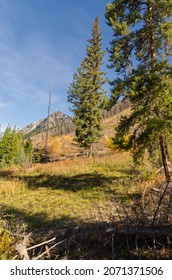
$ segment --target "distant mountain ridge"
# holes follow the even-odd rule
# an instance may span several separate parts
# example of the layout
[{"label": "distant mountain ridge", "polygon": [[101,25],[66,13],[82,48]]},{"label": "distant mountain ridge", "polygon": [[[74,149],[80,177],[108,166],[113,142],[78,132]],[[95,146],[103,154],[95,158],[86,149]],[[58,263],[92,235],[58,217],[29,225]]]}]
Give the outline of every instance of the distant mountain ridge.
[{"label": "distant mountain ridge", "polygon": [[[23,128],[21,130],[26,138],[35,138],[36,140],[40,140],[44,139],[46,134],[47,128],[47,124],[48,122],[49,132],[49,136],[58,136],[68,134],[74,132],[75,128],[75,126],[73,122],[71,117],[59,111],[52,113],[49,117],[49,119],[47,118],[36,121],[32,123],[31,123]],[[102,111],[102,115],[103,119],[109,118],[112,116],[117,115],[121,112],[130,107],[130,102],[126,100],[125,102],[121,101],[119,102],[109,110],[104,110]]]},{"label": "distant mountain ridge", "polygon": [[49,128],[50,136],[52,133],[54,129],[56,131],[54,133],[58,135],[65,134],[65,130],[67,130],[66,133],[69,133],[70,130],[74,130],[74,125],[71,117],[59,111],[55,112],[53,112],[50,116],[44,119],[39,120],[32,123],[28,125],[21,129],[21,130],[26,138],[31,137],[41,133],[45,133],[47,129],[47,124]]}]

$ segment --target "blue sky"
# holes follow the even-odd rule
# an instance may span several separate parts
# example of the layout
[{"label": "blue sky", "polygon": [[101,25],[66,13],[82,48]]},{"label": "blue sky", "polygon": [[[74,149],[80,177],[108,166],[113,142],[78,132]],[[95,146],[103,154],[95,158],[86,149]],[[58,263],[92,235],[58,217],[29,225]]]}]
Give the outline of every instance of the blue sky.
[{"label": "blue sky", "polygon": [[[48,97],[50,86],[50,82],[52,78],[52,99],[51,112],[56,111],[60,111],[69,114],[69,104],[67,102],[67,90],[72,78],[73,74],[86,54],[85,50],[87,41],[91,36],[92,25],[96,16],[99,16],[104,48],[109,47],[109,43],[112,38],[110,29],[107,25],[104,17],[105,9],[108,0],[10,0],[0,0],[0,118],[1,130],[8,124],[15,125],[20,128],[34,121],[47,117]],[[107,56],[105,59],[105,66],[107,63]],[[103,70],[107,70],[106,65]]]}]

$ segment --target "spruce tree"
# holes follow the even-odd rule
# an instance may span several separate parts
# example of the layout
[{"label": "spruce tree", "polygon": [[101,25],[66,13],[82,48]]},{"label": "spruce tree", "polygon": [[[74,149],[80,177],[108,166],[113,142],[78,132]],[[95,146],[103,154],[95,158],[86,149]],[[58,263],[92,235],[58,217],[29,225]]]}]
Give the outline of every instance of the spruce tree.
[{"label": "spruce tree", "polygon": [[86,56],[81,63],[77,71],[73,76],[73,80],[69,87],[68,92],[68,100],[72,105],[71,110],[74,114],[74,122],[76,127],[75,136],[75,140],[79,143],[80,147],[91,149],[93,143],[100,137],[101,127],[100,123],[102,115],[102,110],[105,98],[105,92],[102,86],[107,81],[104,78],[105,73],[100,70],[101,66],[103,63],[104,52],[102,49],[102,42],[101,34],[99,30],[99,20],[97,16],[92,29],[92,38],[88,40],[88,44],[86,48]]},{"label": "spruce tree", "polygon": [[108,25],[113,28],[113,40],[111,41],[110,56],[110,63],[109,67],[114,69],[118,75],[112,82],[112,88],[111,103],[114,104],[121,98],[130,100],[132,105],[132,112],[130,116],[122,118],[117,130],[115,138],[115,143],[122,147],[132,149],[135,160],[144,155],[145,149],[151,154],[155,151],[160,148],[164,168],[167,181],[172,181],[172,168],[169,155],[168,144],[172,135],[172,67],[169,58],[172,54],[172,23],[171,19],[172,5],[172,0],[117,0],[107,5],[105,14]]}]

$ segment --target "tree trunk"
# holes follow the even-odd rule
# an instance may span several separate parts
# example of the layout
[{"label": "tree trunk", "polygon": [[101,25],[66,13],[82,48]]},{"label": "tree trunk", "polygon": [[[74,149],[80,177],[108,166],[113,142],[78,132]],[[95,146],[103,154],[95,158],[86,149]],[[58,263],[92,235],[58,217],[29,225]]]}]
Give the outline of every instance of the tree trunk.
[{"label": "tree trunk", "polygon": [[172,167],[169,156],[168,148],[167,143],[164,136],[162,135],[159,136],[160,144],[160,145],[162,160],[164,168],[165,176],[166,176],[166,180],[171,183],[172,183]]},{"label": "tree trunk", "polygon": [[[167,143],[165,137],[161,134],[159,137],[161,153],[164,170],[166,178],[166,181],[172,183],[172,166],[170,160]],[[148,3],[149,21],[149,30],[150,52],[152,64],[154,62],[156,58],[155,43],[155,37],[154,32],[155,28],[154,23],[154,9],[153,2],[155,1],[149,0]]]}]

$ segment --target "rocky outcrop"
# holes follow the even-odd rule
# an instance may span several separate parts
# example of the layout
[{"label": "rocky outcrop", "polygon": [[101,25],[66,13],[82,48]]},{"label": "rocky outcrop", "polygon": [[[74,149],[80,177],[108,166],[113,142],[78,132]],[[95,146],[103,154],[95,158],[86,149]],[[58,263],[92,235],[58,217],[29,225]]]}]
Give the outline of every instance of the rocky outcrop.
[{"label": "rocky outcrop", "polygon": [[66,134],[65,133],[65,129],[67,134],[73,130],[74,130],[74,125],[72,121],[72,118],[65,114],[61,112],[58,111],[53,113],[49,116],[49,118],[42,119],[38,121],[32,123],[28,125],[21,130],[25,136],[26,137],[31,137],[36,135],[42,133],[46,132],[48,126],[50,132],[52,132],[49,134],[53,134],[52,131],[55,130],[56,135]]}]

